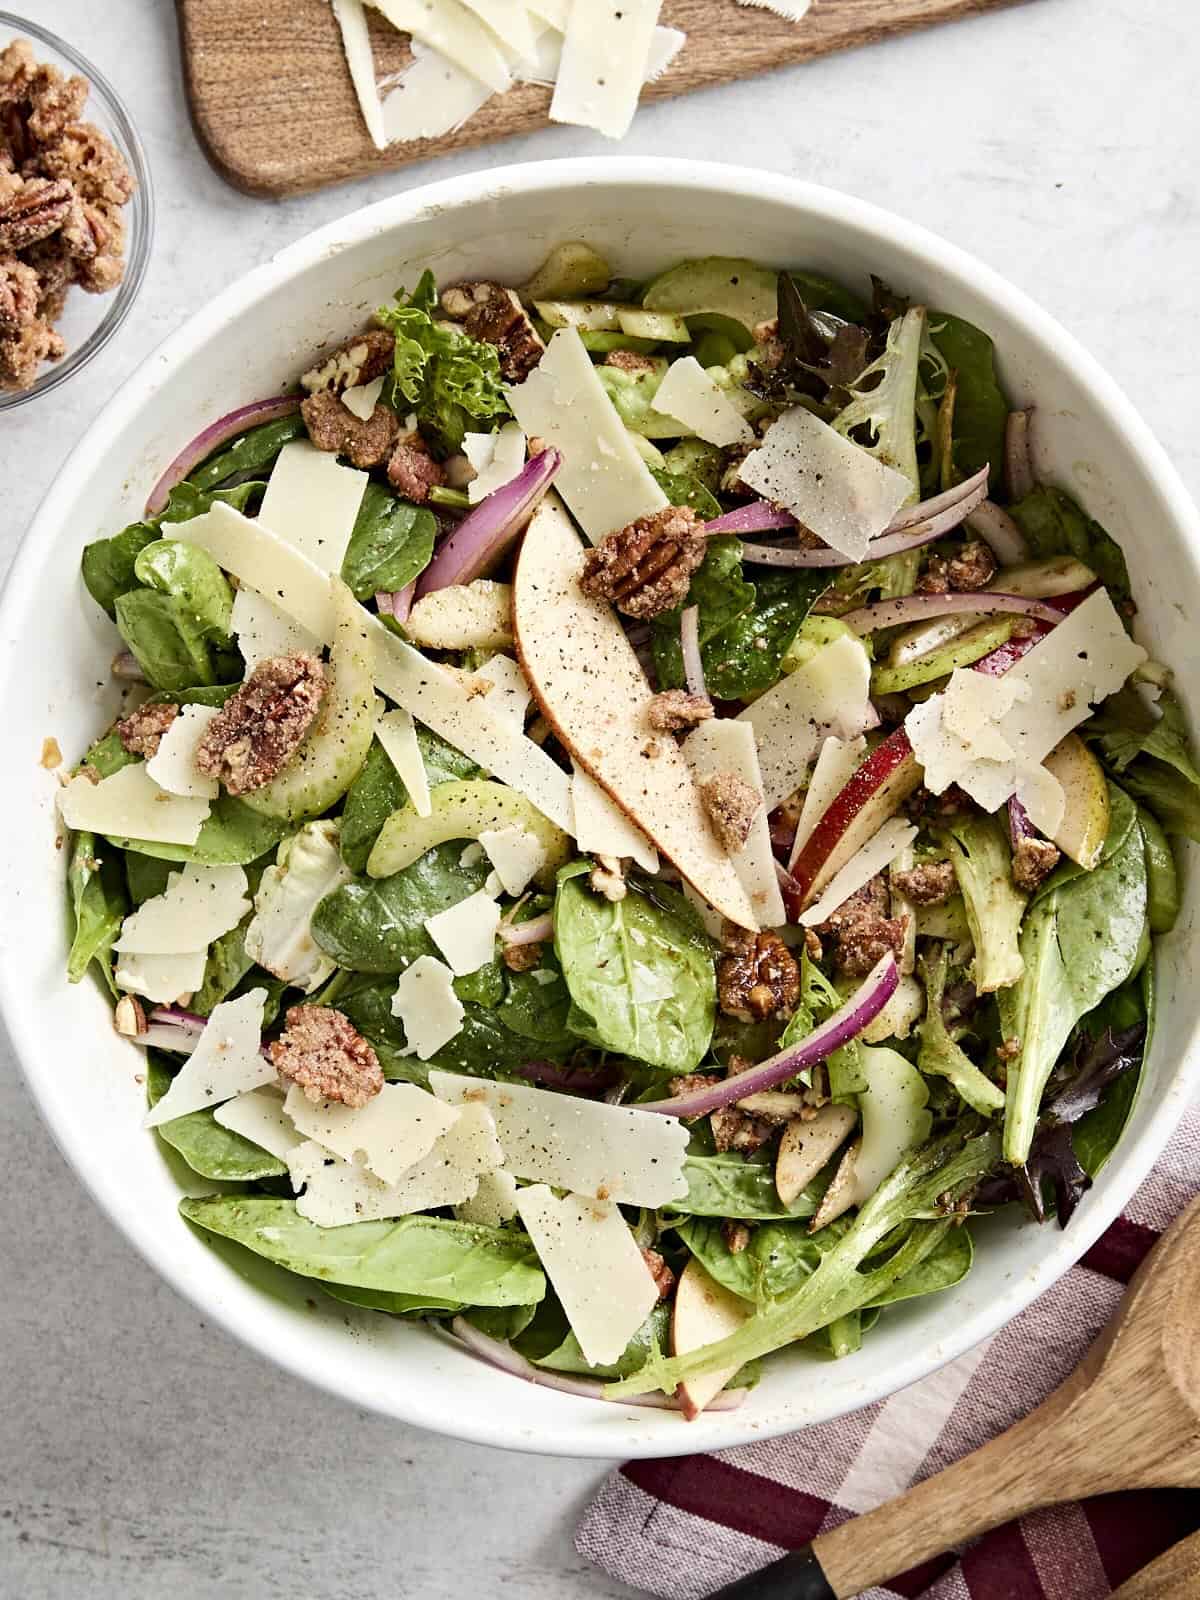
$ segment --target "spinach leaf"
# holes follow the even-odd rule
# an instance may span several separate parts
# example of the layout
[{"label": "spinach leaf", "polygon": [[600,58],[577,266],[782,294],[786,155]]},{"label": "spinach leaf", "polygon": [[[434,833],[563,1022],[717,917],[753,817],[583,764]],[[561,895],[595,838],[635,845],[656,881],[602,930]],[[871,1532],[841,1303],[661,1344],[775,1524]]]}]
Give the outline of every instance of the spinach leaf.
[{"label": "spinach leaf", "polygon": [[990,465],[990,480],[994,494],[1004,482],[1004,443],[1009,405],[994,371],[994,344],[988,335],[972,324],[946,313],[931,311],[929,322],[930,338],[956,376],[952,446],[953,463],[961,477],[969,477],[985,465]]},{"label": "spinach leaf", "polygon": [[1200,791],[1177,770],[1154,760],[1138,760],[1122,774],[1122,783],[1134,797],[1153,812],[1167,832],[1200,842]]},{"label": "spinach leaf", "polygon": [[686,1196],[669,1202],[663,1209],[664,1215],[685,1215],[699,1217],[734,1218],[748,1221],[811,1217],[817,1210],[819,1196],[814,1189],[805,1190],[788,1209],[781,1204],[775,1185],[773,1165],[731,1153],[722,1155],[688,1155],[683,1165],[688,1187]]},{"label": "spinach leaf", "polygon": [[374,481],[366,488],[342,564],[341,575],[359,601],[367,601],[376,591],[399,591],[419,575],[432,558],[438,523],[431,512],[402,500]]},{"label": "spinach leaf", "polygon": [[186,616],[195,635],[206,643],[226,648],[232,645],[230,630],[233,596],[229,583],[215,559],[199,547],[177,539],[161,538],[142,548],[135,562],[135,575],[140,583],[176,601],[182,615]]},{"label": "spinach leaf", "polygon": [[212,654],[204,639],[180,610],[178,602],[172,597],[147,588],[134,588],[119,596],[115,603],[117,629],[137,660],[146,678],[155,688],[175,694],[191,684],[216,682],[216,674]]},{"label": "spinach leaf", "polygon": [[715,968],[710,943],[694,911],[679,894],[656,883],[653,898],[631,885],[623,900],[612,902],[588,889],[586,877],[590,864],[581,861],[560,872],[555,914],[555,948],[572,1000],[568,1026],[592,1044],[680,1074],[694,1070],[707,1053],[715,1018]]},{"label": "spinach leaf", "polygon": [[253,916],[253,912],[245,917],[242,922],[210,944],[202,985],[193,996],[189,1009],[206,1017],[215,1006],[227,998],[255,965],[245,948],[245,933]]},{"label": "spinach leaf", "polygon": [[730,1252],[719,1221],[696,1217],[676,1230],[691,1252],[718,1282],[737,1295],[760,1306],[787,1292],[815,1270],[823,1256],[850,1224],[843,1217],[811,1237],[804,1222],[767,1222],[751,1231],[749,1243],[738,1253]]},{"label": "spinach leaf", "polygon": [[1166,690],[1159,699],[1157,718],[1133,690],[1126,689],[1111,697],[1082,730],[1098,746],[1109,768],[1121,775],[1123,784],[1154,813],[1167,831],[1200,840],[1200,773],[1193,757],[1182,706],[1174,694]]},{"label": "spinach leaf", "polygon": [[169,536],[169,525],[185,522],[210,510],[215,503],[225,503],[242,512],[248,512],[252,502],[257,500],[266,490],[265,480],[251,480],[243,482],[232,488],[205,491],[185,479],[170,491],[167,508],[154,520],[160,530],[166,530],[162,536]]},{"label": "spinach leaf", "polygon": [[129,589],[117,597],[114,607],[118,629],[149,681],[157,688],[176,695],[191,686],[213,684],[221,675],[237,676],[230,632],[232,592],[218,564],[204,551],[177,540],[157,539],[143,546],[134,561],[134,576],[142,587]]},{"label": "spinach leaf", "polygon": [[324,1284],[324,1290],[331,1297],[344,1303],[396,1316],[422,1318],[428,1315],[449,1316],[459,1313],[464,1309],[462,1303],[425,1294],[408,1294],[353,1288],[344,1285]]},{"label": "spinach leaf", "polygon": [[132,839],[113,838],[111,842],[126,850],[131,850],[169,862],[194,862],[210,865],[248,865],[275,847],[293,826],[284,819],[269,817],[256,812],[236,798],[223,791],[215,801],[195,844],[191,846]]},{"label": "spinach leaf", "polygon": [[68,873],[68,880],[73,921],[73,932],[67,967],[69,982],[80,982],[92,961],[96,961],[110,989],[116,995],[111,966],[111,949],[118,937],[129,904],[125,891],[120,857],[100,850],[95,835],[89,832],[79,832],[73,836]]},{"label": "spinach leaf", "polygon": [[1128,599],[1131,593],[1128,572],[1122,550],[1101,525],[1093,519],[1065,491],[1049,486],[1040,486],[1023,499],[1009,507],[1010,514],[1018,524],[1030,545],[1032,555],[1040,559],[1068,553],[1090,566],[1116,599]]},{"label": "spinach leaf", "polygon": [[[202,1109],[159,1124],[155,1130],[162,1139],[179,1153],[191,1168],[201,1176],[215,1180],[246,1182],[287,1175],[286,1164],[249,1140],[217,1123],[213,1109]],[[170,1086],[173,1075],[157,1051],[149,1050],[147,1054],[147,1104],[153,1107]]]},{"label": "spinach leaf", "polygon": [[557,1299],[547,1294],[524,1332],[512,1341],[518,1351],[537,1366],[564,1373],[601,1378],[625,1377],[638,1369],[654,1351],[667,1348],[670,1316],[668,1307],[661,1305],[654,1308],[615,1362],[598,1366],[589,1365]]},{"label": "spinach leaf", "polygon": [[173,868],[171,864],[154,857],[144,855],[136,851],[124,851],[124,863],[130,901],[135,908],[165,890],[168,878]]},{"label": "spinach leaf", "polygon": [[879,1308],[902,1301],[941,1291],[960,1282],[972,1268],[974,1252],[971,1235],[965,1225],[951,1228],[928,1255],[871,1302],[872,1307]]},{"label": "spinach leaf", "polygon": [[188,477],[189,484],[202,491],[211,491],[231,477],[254,473],[265,473],[286,443],[306,436],[306,429],[302,416],[298,410],[289,415],[250,429],[194,470]]},{"label": "spinach leaf", "polygon": [[504,1306],[537,1304],[544,1295],[546,1283],[531,1242],[525,1235],[418,1214],[391,1221],[363,1222],[325,1229],[299,1216],[294,1201],[250,1194],[182,1200],[180,1214],[198,1226],[232,1240],[299,1275],[354,1288],[410,1295],[430,1295],[460,1304]]},{"label": "spinach leaf", "polygon": [[579,1041],[569,1025],[571,997],[558,959],[552,950],[544,948],[539,968],[528,972],[506,973],[504,977],[504,995],[496,1009],[496,1019],[512,1033],[538,1047],[536,1053],[558,1056],[570,1053]]},{"label": "spinach leaf", "polygon": [[[720,536],[709,539],[703,561],[692,578],[685,606],[698,606],[698,631],[702,654],[711,641],[753,608],[757,596],[754,585],[745,581],[742,569],[742,543],[737,538]],[[685,682],[679,633],[680,617],[684,607],[677,607],[655,619],[653,644],[656,669],[661,687],[680,687]]]},{"label": "spinach leaf", "polygon": [[707,521],[720,517],[722,513],[721,505],[707,486],[696,477],[684,472],[664,470],[650,467],[651,475],[663,490],[672,506],[689,506],[701,520]]},{"label": "spinach leaf", "polygon": [[502,1307],[473,1307],[465,1313],[466,1319],[490,1337],[505,1341],[512,1341],[527,1327],[539,1310],[539,1305]]},{"label": "spinach leaf", "polygon": [[423,925],[425,921],[482,888],[491,868],[487,859],[464,867],[460,861],[465,850],[461,841],[450,841],[427,852],[409,867],[385,879],[357,878],[321,899],[312,917],[312,934],[318,945],[342,967],[363,973],[398,974],[420,956],[439,954]]}]

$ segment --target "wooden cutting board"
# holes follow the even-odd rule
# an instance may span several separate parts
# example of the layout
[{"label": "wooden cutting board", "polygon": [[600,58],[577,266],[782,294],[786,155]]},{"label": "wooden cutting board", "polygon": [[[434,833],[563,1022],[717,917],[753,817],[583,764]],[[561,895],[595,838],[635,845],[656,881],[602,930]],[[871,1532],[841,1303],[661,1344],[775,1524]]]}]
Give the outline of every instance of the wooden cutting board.
[{"label": "wooden cutting board", "polygon": [[[376,151],[366,134],[341,48],[339,31],[327,0],[178,0],[186,81],[195,127],[210,159],[232,185],[255,195],[288,196],[547,126],[550,91],[528,84],[493,98],[456,133]],[[685,31],[688,41],[664,77],[645,91],[644,98],[656,99],[747,76],[928,25],[972,16],[1021,0],[815,0],[812,11],[797,25],[763,9],[745,7],[732,0],[665,0],[660,21]],[[409,59],[405,40],[371,12],[372,36],[379,75],[400,70]],[[729,156],[751,157],[733,144]],[[556,154],[551,135],[543,153]]]}]

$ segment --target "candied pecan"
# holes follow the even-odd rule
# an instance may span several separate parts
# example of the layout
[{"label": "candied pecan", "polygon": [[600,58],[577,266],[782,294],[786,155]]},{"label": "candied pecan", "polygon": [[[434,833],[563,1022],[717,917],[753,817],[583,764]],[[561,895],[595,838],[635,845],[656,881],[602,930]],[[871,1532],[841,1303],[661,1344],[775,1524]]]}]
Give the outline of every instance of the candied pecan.
[{"label": "candied pecan", "polygon": [[641,1251],[642,1257],[656,1285],[660,1302],[667,1300],[674,1290],[676,1281],[674,1274],[661,1254],[654,1249],[643,1247]]},{"label": "candied pecan", "polygon": [[993,553],[984,541],[973,540],[966,543],[954,557],[931,556],[923,573],[916,586],[918,593],[970,592],[985,588],[999,570]]},{"label": "candied pecan", "polygon": [[64,241],[72,251],[74,266],[74,282],[88,293],[107,293],[120,283],[124,275],[124,224],[116,209],[101,203],[86,202],[82,207],[82,221],[79,228],[64,229]]},{"label": "candied pecan", "polygon": [[497,349],[502,375],[510,382],[521,383],[539,363],[545,347],[516,292],[495,283],[478,281],[457,285],[444,291],[441,298],[442,309],[453,320],[462,323],[466,333],[475,340],[492,345]]},{"label": "candied pecan", "polygon": [[719,487],[721,493],[742,498],[753,498],[757,492],[742,482],[740,474],[742,466],[747,456],[757,445],[757,441],[753,444],[740,444],[725,447],[722,454],[723,464]]},{"label": "candied pecan", "polygon": [[1034,891],[1056,867],[1060,859],[1060,850],[1048,840],[1032,835],[1023,835],[1017,840],[1012,853],[1012,878],[1017,887],[1027,892]]},{"label": "candied pecan", "polygon": [[903,808],[914,821],[942,822],[974,809],[974,802],[958,785],[951,783],[941,795],[935,795],[923,784],[919,785],[904,803]]},{"label": "candied pecan", "polygon": [[41,178],[32,178],[0,208],[0,253],[7,255],[28,248],[62,229],[73,207],[75,196],[70,184],[62,180],[52,181]]},{"label": "candied pecan", "polygon": [[624,349],[615,349],[606,354],[603,365],[630,372],[652,371],[656,369],[656,363],[654,359],[644,354]]},{"label": "candied pecan", "polygon": [[38,317],[22,326],[13,334],[0,339],[0,390],[23,390],[32,386],[40,368],[45,361],[60,359],[66,352],[65,341],[44,318]]},{"label": "candied pecan", "polygon": [[133,194],[136,184],[121,153],[98,127],[86,122],[78,121],[67,125],[55,139],[41,148],[36,159],[43,175],[68,179],[84,202],[114,206],[124,205]]},{"label": "candied pecan", "polygon": [[431,488],[443,485],[447,479],[445,469],[434,460],[425,441],[418,431],[414,430],[402,435],[397,441],[388,462],[387,475],[390,482],[409,500],[420,505],[426,502]]},{"label": "candied pecan", "polygon": [[311,441],[320,450],[344,455],[355,468],[364,469],[380,465],[390,454],[400,428],[399,420],[393,411],[381,404],[376,404],[371,417],[364,421],[354,415],[336,394],[329,390],[321,390],[305,399],[301,405],[301,413]]},{"label": "candied pecan", "polygon": [[881,874],[877,874],[870,882],[844,902],[817,931],[822,940],[829,940],[835,966],[846,976],[865,976],[888,951],[898,955],[902,948],[908,917],[888,918],[889,901],[888,892]]},{"label": "candied pecan", "polygon": [[318,712],[325,689],[325,669],[319,659],[305,652],[263,660],[230,698],[209,725],[197,749],[196,761],[200,771],[223,782],[231,795],[241,795],[262,787],[277,775],[299,747]]},{"label": "candied pecan", "polygon": [[394,335],[387,330],[373,329],[347,340],[315,366],[303,375],[300,381],[303,388],[310,393],[327,390],[337,393],[372,381],[388,371],[392,363],[394,351]]},{"label": "candied pecan", "polygon": [[14,256],[0,258],[0,336],[15,334],[36,320],[39,311],[40,287],[37,271]]},{"label": "candied pecan", "polygon": [[778,1125],[743,1111],[732,1105],[712,1113],[709,1118],[717,1153],[733,1151],[745,1155],[753,1154],[764,1146],[778,1132]]},{"label": "candied pecan", "polygon": [[89,83],[79,74],[66,79],[56,67],[43,65],[36,68],[28,92],[30,110],[27,123],[28,133],[39,143],[49,143],[58,138],[69,124],[76,123],[81,116],[89,94]]},{"label": "candied pecan", "polygon": [[722,1081],[719,1076],[693,1072],[671,1078],[668,1083],[670,1093],[674,1098],[712,1087]]},{"label": "candied pecan", "polygon": [[721,1224],[722,1237],[731,1254],[738,1254],[743,1252],[749,1245],[751,1238],[751,1229],[743,1222],[726,1219]]},{"label": "candied pecan", "polygon": [[1021,1040],[1016,1036],[1008,1036],[996,1048],[996,1054],[1002,1062],[1007,1063],[1017,1058],[1021,1053],[1022,1047]]},{"label": "candied pecan", "polygon": [[687,730],[704,721],[711,719],[715,714],[711,700],[706,696],[692,694],[683,689],[672,689],[655,694],[647,708],[647,720],[653,730],[663,732],[678,732]]},{"label": "candied pecan", "polygon": [[510,972],[519,973],[535,970],[540,966],[543,956],[544,946],[540,943],[517,944],[504,945],[502,952],[502,959],[505,966]]},{"label": "candied pecan", "polygon": [[156,754],[162,738],[176,719],[180,708],[174,703],[144,704],[116,723],[116,730],[123,749],[128,753],[150,758]]},{"label": "candied pecan", "polygon": [[652,618],[682,603],[688,591],[691,576],[704,560],[706,541],[695,513],[690,507],[667,507],[606,535],[598,545],[587,552],[579,582],[584,594],[611,601],[622,613],[639,618]]},{"label": "candied pecan", "polygon": [[359,1109],[384,1088],[383,1074],[375,1051],[341,1012],[328,1007],[298,1004],[287,1011],[285,1031],[267,1047],[268,1056],[282,1077],[300,1085],[307,1099],[315,1103],[325,1100],[337,1101]]},{"label": "candied pecan", "polygon": [[945,903],[957,891],[957,880],[953,865],[948,860],[921,864],[907,870],[891,869],[889,876],[891,888],[906,899],[918,905],[936,905]]},{"label": "candied pecan", "polygon": [[743,1021],[761,1021],[770,1016],[786,1017],[791,1015],[800,996],[800,973],[796,960],[778,935],[767,931],[753,933],[726,922],[722,935],[723,952],[717,964],[717,981],[721,1011]]},{"label": "candied pecan", "polygon": [[37,70],[37,62],[30,40],[17,37],[0,52],[0,105],[27,100],[32,79]]},{"label": "candied pecan", "polygon": [[752,785],[734,773],[721,771],[701,780],[698,787],[713,830],[722,848],[728,852],[735,852],[744,846],[761,808],[761,795]]}]

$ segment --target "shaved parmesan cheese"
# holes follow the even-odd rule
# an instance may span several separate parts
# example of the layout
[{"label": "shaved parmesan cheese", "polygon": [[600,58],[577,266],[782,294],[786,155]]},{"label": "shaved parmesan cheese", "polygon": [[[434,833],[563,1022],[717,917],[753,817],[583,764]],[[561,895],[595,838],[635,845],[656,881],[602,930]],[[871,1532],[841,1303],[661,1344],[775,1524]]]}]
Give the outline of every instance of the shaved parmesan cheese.
[{"label": "shaved parmesan cheese", "polygon": [[234,597],[231,620],[231,628],[249,673],[262,661],[273,657],[300,653],[319,654],[321,645],[315,636],[292,619],[269,599],[250,588],[239,587]]},{"label": "shaved parmesan cheese", "polygon": [[678,28],[659,26],[654,31],[647,65],[645,82],[654,83],[665,74],[683,48],[686,42],[686,34]]},{"label": "shaved parmesan cheese", "polygon": [[412,43],[414,61],[399,77],[383,101],[384,136],[389,144],[435,138],[455,131],[472,117],[492,97],[492,89],[477,76],[465,70],[441,53],[414,39]]},{"label": "shaved parmesan cheese", "polygon": [[754,431],[707,372],[693,356],[685,356],[672,363],[655,395],[654,408],[679,422],[704,441],[721,446],[752,442],[755,437]]},{"label": "shaved parmesan cheese", "polygon": [[342,402],[351,413],[360,420],[367,421],[371,418],[382,393],[386,378],[381,376],[366,384],[353,386],[344,390],[341,397]]},{"label": "shaved parmesan cheese", "polygon": [[508,61],[496,37],[484,23],[458,0],[371,0],[372,4],[399,30],[430,46],[467,73],[496,92],[503,93],[512,85]]},{"label": "shaved parmesan cheese", "polygon": [[278,535],[326,573],[339,573],[368,482],[368,473],[342,465],[333,452],[319,450],[306,440],[296,440],[284,445],[275,461],[258,515],[259,524]]},{"label": "shaved parmesan cheese", "polygon": [[505,1157],[504,1165],[517,1177],[628,1204],[656,1207],[687,1192],[682,1165],[688,1141],[687,1129],[676,1119],[631,1108],[578,1099],[525,1085],[505,1084],[432,1070],[429,1079],[435,1094],[455,1104],[483,1103],[491,1110]]},{"label": "shaved parmesan cheese", "polygon": [[810,836],[818,821],[860,764],[865,754],[866,744],[863,738],[847,740],[831,735],[823,741],[806,792],[788,864],[790,870]]},{"label": "shaved parmesan cheese", "polygon": [[320,1226],[336,1227],[355,1222],[407,1215],[414,1212],[468,1201],[477,1189],[481,1175],[494,1168],[501,1155],[492,1120],[485,1107],[465,1107],[460,1117],[423,1158],[412,1164],[391,1184],[382,1183],[363,1167],[331,1154],[313,1141],[301,1145],[290,1154],[288,1162],[294,1188],[306,1187],[296,1206],[297,1212]]},{"label": "shaved parmesan cheese", "polygon": [[526,829],[515,825],[504,828],[484,830],[479,837],[479,841],[496,870],[500,885],[507,894],[514,896],[520,895],[534,876],[546,863],[546,851],[536,836]]},{"label": "shaved parmesan cheese", "polygon": [[331,0],[334,15],[341,31],[343,48],[351,78],[368,132],[376,148],[381,149],[386,145],[380,101],[376,83],[375,67],[362,0]]},{"label": "shaved parmesan cheese", "polygon": [[[371,659],[377,688],[450,743],[532,802],[550,821],[567,830],[571,821],[569,778],[539,746],[487,711],[487,697],[471,696],[451,672],[424,657],[363,609],[360,618],[371,641]],[[324,643],[332,641],[334,620],[329,578],[287,543],[222,502],[180,527],[180,536],[208,552],[243,584],[273,597],[286,612]]]},{"label": "shaved parmesan cheese", "polygon": [[279,846],[276,863],[264,871],[254,898],[254,913],[243,938],[247,955],[273,975],[310,992],[332,974],[337,964],[317,945],[311,934],[311,918],[318,904],[329,893],[354,877],[340,857],[338,824],[327,820],[309,823]]},{"label": "shaved parmesan cheese", "polygon": [[571,9],[572,0],[528,0],[527,9],[559,32],[565,33]]},{"label": "shaved parmesan cheese", "polygon": [[145,901],[126,918],[114,949],[122,953],[153,955],[187,954],[203,948],[232,929],[251,908],[247,897],[247,873],[239,866],[208,866],[191,863],[168,876],[166,889]]},{"label": "shaved parmesan cheese", "polygon": [[[566,21],[561,25],[553,25],[538,37],[533,57],[514,68],[514,75],[518,81],[535,83],[552,88],[557,80],[561,65]],[[664,75],[686,43],[686,34],[677,28],[658,26],[654,31],[646,69],[645,83],[653,83]]]},{"label": "shaved parmesan cheese", "polygon": [[276,1068],[261,1052],[261,1032],[266,989],[256,987],[239,998],[218,1004],[213,1010],[192,1054],[188,1057],[166,1093],[148,1113],[144,1126],[154,1127],[188,1113],[212,1106],[276,1080]]},{"label": "shaved parmesan cheese", "polygon": [[629,131],[647,73],[651,46],[662,0],[577,0],[568,17],[562,57],[549,114],[551,120],[590,127],[616,140]]},{"label": "shaved parmesan cheese", "polygon": [[138,994],[159,1004],[173,1004],[191,996],[203,984],[207,960],[207,949],[182,954],[158,955],[129,954],[118,957],[115,973],[115,980],[119,988]]},{"label": "shaved parmesan cheese", "polygon": [[563,462],[555,486],[591,542],[595,543],[608,533],[665,507],[668,499],[649,471],[599,380],[577,330],[565,327],[554,333],[539,364],[524,383],[506,390],[510,408],[528,436],[539,435],[563,453]]},{"label": "shaved parmesan cheese", "polygon": [[683,742],[683,751],[699,782],[725,773],[736,776],[760,796],[760,804],[744,846],[729,856],[761,926],[768,928],[781,926],[787,919],[779,885],[775,859],[771,844],[767,804],[762,800],[763,790],[753,728],[746,722],[725,718],[700,723]]},{"label": "shaved parmesan cheese", "polygon": [[85,772],[73,777],[59,793],[58,804],[62,820],[69,828],[117,837],[191,846],[195,844],[212,804],[205,798],[176,796],[158,787],[142,763],[132,763],[94,784]]},{"label": "shaved parmesan cheese", "polygon": [[883,531],[913,491],[907,476],[883,464],[800,405],[789,410],[768,428],[761,445],[747,456],[740,467],[741,480],[765,498],[786,507],[801,524],[849,559],[860,562],[867,553],[870,540]]},{"label": "shaved parmesan cheese", "polygon": [[611,605],[583,595],[578,582],[585,551],[554,492],[549,493],[533,515],[520,550],[514,587],[514,615],[522,664],[543,711],[579,767],[586,769],[696,888],[730,920],[748,929],[757,927],[752,906],[727,857],[713,837],[694,778],[673,737],[649,735],[648,710],[653,693]]},{"label": "shaved parmesan cheese", "polygon": [[276,1086],[269,1084],[240,1095],[215,1109],[214,1118],[218,1124],[244,1137],[280,1160],[286,1160],[302,1141],[285,1109],[283,1092]]},{"label": "shaved parmesan cheese", "polygon": [[522,60],[530,58],[535,48],[535,33],[533,24],[523,0],[463,0],[463,4],[503,42],[504,47]]},{"label": "shaved parmesan cheese", "polygon": [[587,1361],[594,1366],[616,1362],[658,1301],[658,1289],[632,1233],[615,1204],[574,1195],[557,1198],[548,1187],[538,1185],[518,1191],[517,1209]]},{"label": "shaved parmesan cheese", "polygon": [[518,735],[523,734],[526,714],[531,698],[529,686],[518,663],[508,655],[497,653],[464,680],[468,690],[475,684],[488,684],[488,692],[488,712]]},{"label": "shaved parmesan cheese", "polygon": [[380,716],[376,724],[375,733],[402,782],[418,816],[427,817],[431,815],[431,803],[428,779],[411,714],[403,709],[395,709]]},{"label": "shaved parmesan cheese", "polygon": [[517,1216],[516,1200],[518,1188],[515,1178],[505,1169],[497,1168],[480,1174],[475,1194],[465,1202],[456,1206],[455,1213],[457,1220],[485,1226],[497,1227]]},{"label": "shaved parmesan cheese", "polygon": [[748,723],[755,733],[767,807],[772,810],[797,788],[807,772],[822,740],[831,734],[846,740],[875,725],[878,719],[870,699],[870,663],[861,641],[844,635],[823,647],[808,661],[782,679],[739,714],[737,721]]},{"label": "shaved parmesan cheese", "polygon": [[507,423],[493,435],[467,434],[464,440],[464,451],[477,475],[468,486],[468,497],[472,505],[477,503],[518,476],[525,466],[526,439],[519,423]]},{"label": "shaved parmesan cheese", "polygon": [[635,825],[587,772],[575,765],[572,778],[573,832],[580,852],[631,858],[647,873],[657,873],[659,865],[658,852],[640,828]]},{"label": "shaved parmesan cheese", "polygon": [[512,644],[510,585],[481,578],[465,585],[451,585],[427,594],[415,603],[404,626],[414,644],[437,649],[501,649]]},{"label": "shaved parmesan cheese", "polygon": [[819,899],[801,913],[800,920],[804,926],[813,927],[823,922],[913,843],[919,830],[901,817],[892,817],[836,872]]},{"label": "shaved parmesan cheese", "polygon": [[388,1083],[362,1107],[353,1107],[334,1101],[311,1102],[299,1084],[290,1086],[284,1107],[299,1132],[350,1163],[360,1158],[367,1169],[383,1183],[395,1183],[403,1172],[425,1156],[457,1119],[457,1112],[420,1087],[406,1083]]},{"label": "shaved parmesan cheese", "polygon": [[414,1054],[421,1060],[429,1060],[460,1031],[466,1011],[453,989],[453,973],[444,963],[432,956],[421,956],[401,975],[391,1001],[391,1012],[402,1024],[407,1042],[406,1054]]},{"label": "shaved parmesan cheese", "polygon": [[1048,837],[1055,837],[1062,825],[1066,809],[1066,797],[1062,782],[1044,765],[1028,764],[1017,773],[1016,794],[1034,827]]},{"label": "shaved parmesan cheese", "polygon": [[424,921],[424,927],[456,976],[467,976],[490,962],[495,956],[495,941],[500,919],[500,906],[485,890],[480,890],[447,909]]},{"label": "shaved parmesan cheese", "polygon": [[200,772],[196,760],[197,750],[211,722],[219,713],[219,708],[194,704],[181,707],[176,717],[161,739],[157,751],[146,762],[146,772],[159,787],[172,794],[211,800],[218,797],[220,790],[219,781]]}]

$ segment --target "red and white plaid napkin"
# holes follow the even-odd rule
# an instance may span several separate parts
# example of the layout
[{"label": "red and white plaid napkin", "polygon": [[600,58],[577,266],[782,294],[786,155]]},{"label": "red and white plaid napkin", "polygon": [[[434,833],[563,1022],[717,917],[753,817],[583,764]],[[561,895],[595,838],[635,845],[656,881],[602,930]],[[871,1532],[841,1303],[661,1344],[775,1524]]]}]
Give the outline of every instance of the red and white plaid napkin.
[{"label": "red and white plaid napkin", "polygon": [[[613,1577],[667,1600],[695,1600],[874,1506],[957,1460],[1028,1413],[1070,1372],[1112,1314],[1129,1279],[1159,1235],[1200,1188],[1200,1109],[1191,1111],[1127,1211],[1063,1279],[992,1339],[920,1383],[854,1415],[783,1437],[709,1455],[629,1463],[609,1478],[579,1524],[575,1547]],[[1101,1600],[1173,1543],[1200,1527],[1200,1492],[1148,1491],[1115,1494],[1031,1515],[981,1538],[958,1557],[949,1555],[869,1591],[868,1600]]]}]

